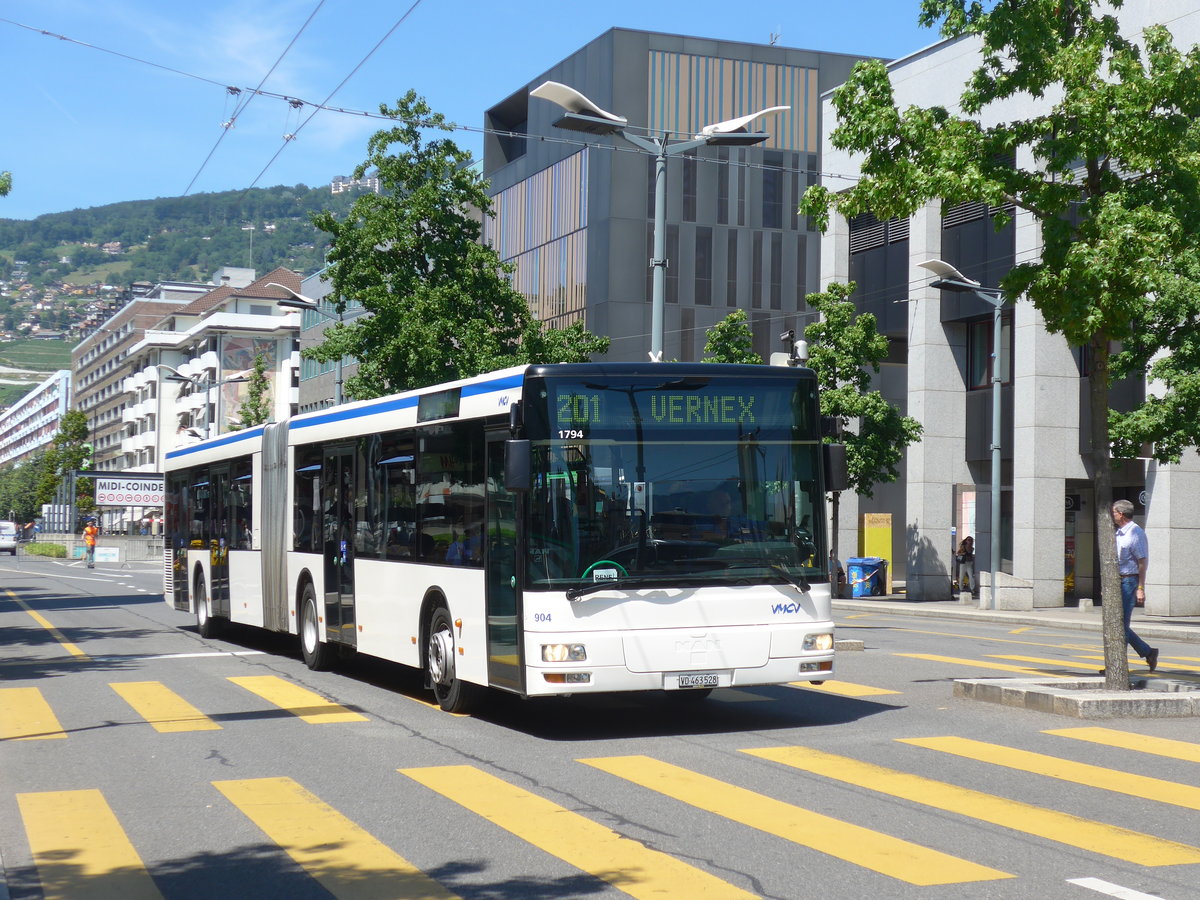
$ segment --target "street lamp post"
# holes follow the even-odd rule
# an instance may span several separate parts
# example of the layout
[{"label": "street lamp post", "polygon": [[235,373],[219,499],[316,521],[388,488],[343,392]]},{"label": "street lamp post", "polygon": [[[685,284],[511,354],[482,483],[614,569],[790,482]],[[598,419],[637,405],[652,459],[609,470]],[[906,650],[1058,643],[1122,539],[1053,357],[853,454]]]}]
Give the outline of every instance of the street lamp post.
[{"label": "street lamp post", "polygon": [[616,136],[655,156],[655,207],[652,256],[649,263],[653,271],[651,341],[649,355],[652,362],[662,361],[666,270],[668,263],[665,250],[666,220],[666,164],[668,157],[679,155],[703,146],[714,145],[746,146],[761,143],[770,137],[769,133],[748,131],[749,123],[762,116],[787,110],[790,106],[776,106],[744,116],[704,126],[693,138],[668,143],[670,134],[644,136],[627,132],[628,120],[602,109],[577,90],[561,83],[548,81],[529,92],[530,96],[551,101],[567,111],[556,123],[555,127],[602,136]]},{"label": "street lamp post", "polygon": [[[303,295],[284,285],[272,282],[266,286],[278,288],[288,293],[289,298],[275,299],[277,304],[284,307],[305,310],[310,310],[325,318],[343,324],[344,317],[341,309],[335,314],[329,312],[321,307],[319,301]],[[335,387],[334,406],[342,406],[343,398],[343,357],[339,355],[335,365]]]},{"label": "street lamp post", "polygon": [[993,343],[991,357],[992,379],[991,500],[990,573],[991,589],[990,608],[997,609],[997,573],[999,568],[1000,546],[1001,446],[1000,442],[1001,422],[1001,398],[1000,349],[1002,338],[1002,309],[1006,301],[1002,289],[985,287],[978,282],[965,276],[949,263],[934,259],[917,264],[938,276],[929,286],[960,293],[970,293],[993,307]]},{"label": "street lamp post", "polygon": [[[241,375],[230,378],[214,380],[205,377],[200,374],[191,374],[162,363],[156,363],[155,368],[167,370],[170,374],[166,376],[165,380],[191,385],[194,390],[201,390],[205,391],[206,431],[205,438],[219,435],[221,428],[220,404],[221,398],[219,393],[214,414],[210,416],[207,412],[212,405],[208,399],[209,393],[214,387],[218,388],[227,384],[245,383],[249,379]],[[184,363],[185,369],[190,364]]]}]

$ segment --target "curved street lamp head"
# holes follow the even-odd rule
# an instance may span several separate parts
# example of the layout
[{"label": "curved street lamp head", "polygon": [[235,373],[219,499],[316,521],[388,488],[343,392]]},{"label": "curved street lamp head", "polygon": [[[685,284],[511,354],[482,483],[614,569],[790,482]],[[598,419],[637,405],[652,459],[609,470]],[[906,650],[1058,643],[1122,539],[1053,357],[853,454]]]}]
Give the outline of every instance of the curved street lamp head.
[{"label": "curved street lamp head", "polygon": [[952,265],[939,259],[933,259],[917,263],[917,265],[930,271],[940,279],[950,280],[973,286],[979,286],[980,282],[971,279],[964,275]]},{"label": "curved street lamp head", "polygon": [[592,119],[603,120],[615,128],[622,128],[628,124],[627,119],[602,109],[583,94],[574,88],[555,81],[547,81],[528,92],[531,97],[548,100],[561,107],[568,112]]},{"label": "curved street lamp head", "polygon": [[287,293],[293,304],[284,299],[276,300],[280,305],[287,306],[293,306],[293,308],[301,308],[294,306],[294,302],[298,302],[308,306],[315,307],[319,305],[318,301],[301,294],[287,286],[274,282],[270,282],[265,286],[277,288]]},{"label": "curved street lamp head", "polygon": [[703,126],[695,137],[697,139],[731,137],[735,135],[742,135],[761,134],[748,131],[750,123],[763,116],[775,114],[790,110],[790,105],[771,107],[746,115]]}]

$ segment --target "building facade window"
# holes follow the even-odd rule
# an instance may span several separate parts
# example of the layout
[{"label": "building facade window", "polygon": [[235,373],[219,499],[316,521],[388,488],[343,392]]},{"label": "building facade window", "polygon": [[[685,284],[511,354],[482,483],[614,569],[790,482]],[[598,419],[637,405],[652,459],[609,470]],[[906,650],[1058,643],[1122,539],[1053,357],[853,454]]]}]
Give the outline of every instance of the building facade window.
[{"label": "building facade window", "polygon": [[[968,388],[974,390],[990,388],[992,379],[992,351],[994,339],[994,323],[992,317],[968,323]],[[1001,344],[999,356],[999,373],[1002,384],[1011,384],[1012,336],[1012,321],[1010,315],[1004,314],[1001,323]]]}]

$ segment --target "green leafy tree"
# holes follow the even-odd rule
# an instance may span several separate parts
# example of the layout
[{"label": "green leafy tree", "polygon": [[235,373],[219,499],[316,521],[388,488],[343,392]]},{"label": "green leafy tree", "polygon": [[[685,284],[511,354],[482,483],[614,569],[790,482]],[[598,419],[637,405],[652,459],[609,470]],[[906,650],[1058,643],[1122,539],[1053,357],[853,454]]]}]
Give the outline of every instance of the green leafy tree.
[{"label": "green leafy tree", "polygon": [[370,137],[367,160],[354,171],[357,179],[370,172],[379,178],[383,192],[360,194],[344,221],[327,212],[313,217],[318,228],[330,235],[327,274],[340,310],[348,297],[360,302],[369,314],[326,328],[322,344],[304,351],[310,358],[328,362],[347,355],[360,361],[357,373],[348,379],[344,388],[349,397],[365,398],[467,376],[522,362],[553,362],[583,359],[606,350],[609,340],[590,335],[580,325],[554,334],[533,319],[525,299],[515,290],[494,249],[481,243],[480,211],[489,216],[490,200],[468,154],[447,138],[428,139],[427,132],[450,127],[411,90],[392,108],[380,107],[397,124]]},{"label": "green leafy tree", "polygon": [[37,501],[37,485],[40,479],[44,460],[44,454],[38,454],[18,464],[0,468],[0,518],[12,518],[19,526],[31,521],[40,514],[40,505]]},{"label": "green leafy tree", "polygon": [[[978,35],[983,59],[962,89],[957,112],[940,106],[899,110],[883,63],[860,63],[833,97],[839,123],[830,137],[836,146],[860,154],[862,179],[841,195],[822,188],[808,190],[801,208],[823,227],[831,207],[848,217],[868,210],[881,219],[909,216],[928,201],[1010,203],[1032,215],[1042,226],[1042,259],[1016,265],[1001,281],[1008,298],[1026,297],[1037,307],[1048,329],[1087,349],[1089,363],[1090,453],[1095,482],[1096,522],[1103,599],[1106,688],[1129,689],[1113,536],[1111,443],[1165,435],[1155,451],[1161,462],[1176,461],[1183,447],[1200,441],[1200,397],[1189,379],[1167,381],[1170,400],[1129,416],[1109,413],[1108,392],[1113,376],[1144,364],[1154,350],[1182,348],[1183,332],[1193,323],[1194,303],[1172,288],[1188,288],[1200,216],[1200,50],[1179,51],[1161,25],[1145,29],[1138,45],[1123,36],[1109,9],[1122,7],[1122,0],[1003,0],[989,5],[971,0],[921,0],[920,22],[940,25],[943,36]],[[985,126],[980,120],[996,102],[1038,97],[1039,112]],[[1114,359],[1110,348],[1125,341],[1138,348]],[[1141,331],[1148,321],[1158,330]]]},{"label": "green leafy tree", "polygon": [[705,362],[763,364],[763,358],[753,350],[753,337],[745,310],[738,309],[730,313],[708,331],[703,358]]},{"label": "green leafy tree", "polygon": [[5,196],[10,192],[12,184],[12,178],[11,173],[7,171],[0,172],[0,196]]},{"label": "green leafy tree", "polygon": [[75,472],[91,468],[92,448],[90,442],[90,430],[86,414],[78,410],[70,410],[64,415],[58,431],[44,455],[40,479],[37,484],[36,501],[38,506],[53,502],[61,487],[75,482],[75,501],[78,513],[89,513],[95,511],[94,488],[90,478],[74,478]]},{"label": "green leafy tree", "polygon": [[[821,318],[804,329],[809,355],[808,365],[817,373],[822,415],[834,417],[842,427],[842,439],[846,446],[847,467],[850,485],[857,494],[872,497],[875,484],[892,482],[897,479],[904,449],[921,438],[922,426],[912,417],[905,416],[877,390],[870,390],[872,375],[877,373],[888,352],[888,339],[879,333],[875,316],[870,313],[855,314],[856,308],[851,298],[856,285],[832,282],[826,292],[808,294],[805,301]],[[839,496],[835,491],[832,509],[833,528],[832,549],[838,559]]]},{"label": "green leafy tree", "polygon": [[258,353],[255,357],[252,371],[248,379],[247,395],[238,410],[239,421],[231,425],[231,430],[238,430],[270,421],[272,412],[271,383],[266,374],[267,364],[264,354]]}]

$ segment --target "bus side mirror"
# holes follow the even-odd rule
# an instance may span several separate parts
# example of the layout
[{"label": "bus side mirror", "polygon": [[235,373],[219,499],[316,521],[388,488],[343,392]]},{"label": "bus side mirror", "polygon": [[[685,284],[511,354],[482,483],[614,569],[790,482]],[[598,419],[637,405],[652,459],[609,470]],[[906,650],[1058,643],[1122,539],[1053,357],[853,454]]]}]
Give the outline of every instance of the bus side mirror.
[{"label": "bus side mirror", "polygon": [[822,448],[822,460],[825,490],[829,492],[840,492],[849,489],[849,480],[845,445],[838,443],[823,443]]},{"label": "bus side mirror", "polygon": [[531,442],[527,440],[511,440],[505,440],[505,489],[511,492],[525,492],[530,490],[531,484]]}]

